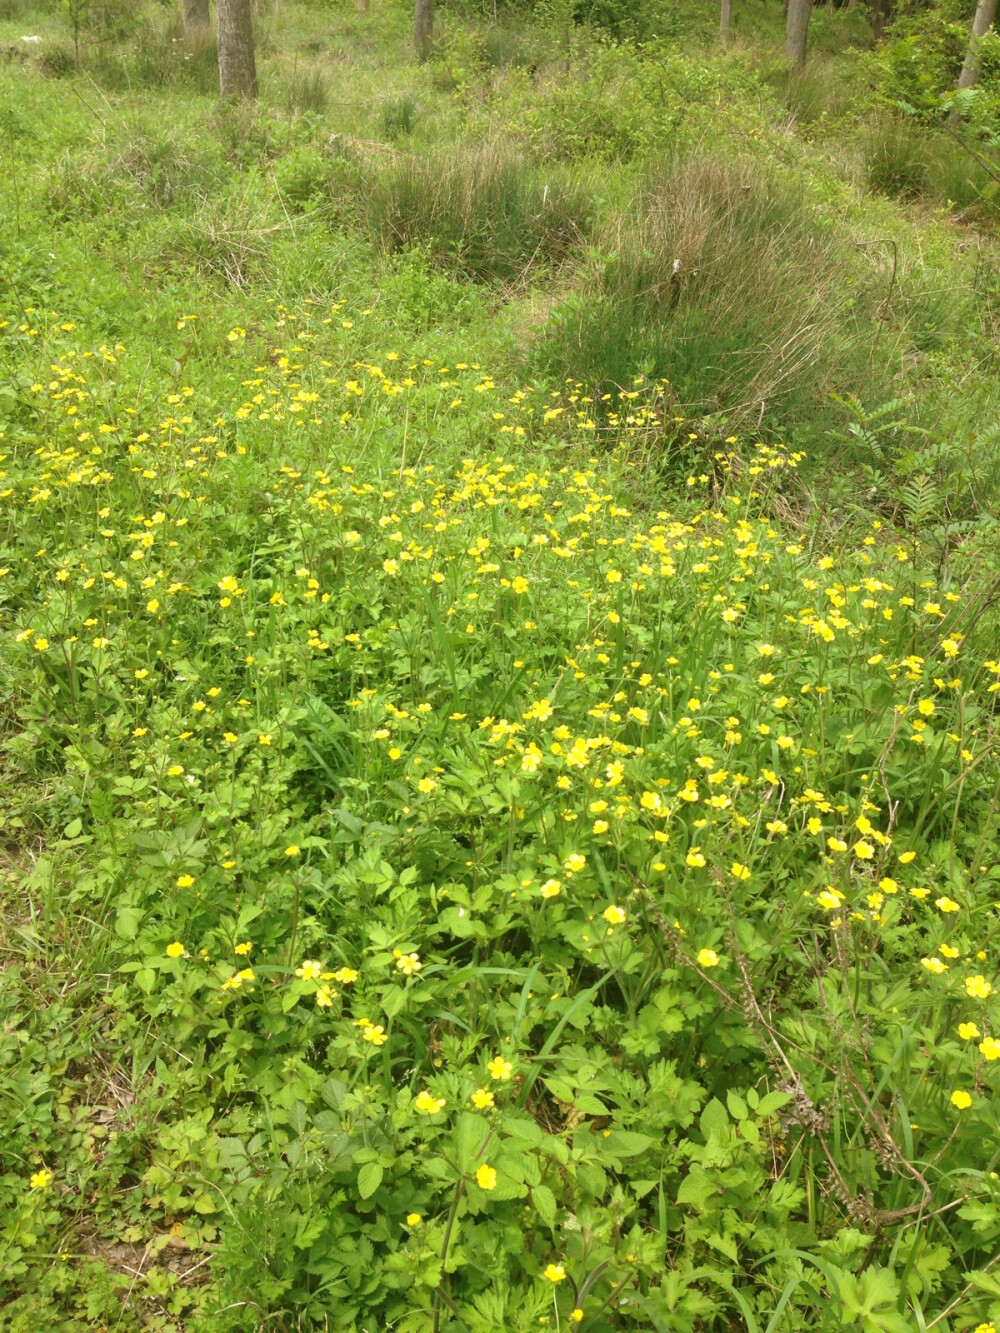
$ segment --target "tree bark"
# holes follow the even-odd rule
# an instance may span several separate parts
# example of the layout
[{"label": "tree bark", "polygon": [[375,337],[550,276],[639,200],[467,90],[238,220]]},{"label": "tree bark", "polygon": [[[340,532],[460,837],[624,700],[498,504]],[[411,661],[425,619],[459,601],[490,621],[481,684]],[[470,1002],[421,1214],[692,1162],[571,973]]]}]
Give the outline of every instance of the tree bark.
[{"label": "tree bark", "polygon": [[210,31],[210,23],[209,0],[183,0],[183,21],[185,41],[190,45],[196,44],[204,39]]},{"label": "tree bark", "polygon": [[797,67],[801,67],[806,62],[808,30],[812,7],[812,0],[788,0],[785,53],[788,59]]},{"label": "tree bark", "polygon": [[256,99],[257,84],[250,0],[218,0],[218,52],[220,79],[220,93],[223,98],[236,97],[246,100]]},{"label": "tree bark", "polygon": [[727,46],[730,33],[732,17],[733,0],[721,0],[720,21],[720,34],[722,45]]},{"label": "tree bark", "polygon": [[434,0],[415,0],[414,21],[414,44],[417,56],[422,60],[426,59],[429,54],[433,29],[434,13]]},{"label": "tree bark", "polygon": [[994,22],[997,9],[997,0],[979,0],[973,22],[967,54],[956,86],[960,90],[975,86],[979,78],[982,59],[980,48],[980,42]]}]

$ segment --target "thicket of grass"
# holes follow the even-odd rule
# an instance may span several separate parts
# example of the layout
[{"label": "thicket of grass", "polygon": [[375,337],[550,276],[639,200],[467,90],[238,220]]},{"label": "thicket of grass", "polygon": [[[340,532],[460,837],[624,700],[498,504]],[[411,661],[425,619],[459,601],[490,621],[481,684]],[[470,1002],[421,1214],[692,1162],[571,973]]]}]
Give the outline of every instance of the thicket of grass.
[{"label": "thicket of grass", "polygon": [[[806,416],[813,422],[827,414],[829,393],[857,385],[857,396],[886,393],[885,363],[873,364],[878,325],[876,293],[862,285],[855,255],[834,221],[801,195],[801,188],[759,164],[703,157],[682,160],[644,187],[635,206],[613,220],[599,239],[599,251],[583,279],[579,293],[557,310],[541,340],[540,359],[547,369],[576,376],[603,394],[628,388],[637,374],[669,381],[676,404],[688,415],[719,414],[739,425],[760,424],[768,414],[792,424]],[[848,308],[842,299],[845,291],[855,294]]]}]

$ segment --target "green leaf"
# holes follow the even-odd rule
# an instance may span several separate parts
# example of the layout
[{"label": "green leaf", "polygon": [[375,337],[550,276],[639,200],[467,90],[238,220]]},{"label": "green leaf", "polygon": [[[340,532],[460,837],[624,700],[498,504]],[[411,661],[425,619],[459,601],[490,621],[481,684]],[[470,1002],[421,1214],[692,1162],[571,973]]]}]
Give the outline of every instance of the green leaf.
[{"label": "green leaf", "polygon": [[115,932],[122,940],[131,940],[136,938],[139,930],[139,925],[145,913],[141,908],[125,906],[118,908],[115,925]]},{"label": "green leaf", "polygon": [[456,1162],[459,1171],[463,1174],[469,1174],[476,1169],[483,1156],[486,1144],[490,1136],[489,1122],[483,1117],[470,1112],[463,1112],[459,1117],[454,1133]]},{"label": "green leaf", "polygon": [[538,1184],[531,1190],[531,1198],[538,1215],[545,1224],[551,1227],[555,1224],[557,1206],[554,1193],[549,1187],[543,1184]]},{"label": "green leaf", "polygon": [[702,1113],[700,1120],[701,1131],[707,1141],[713,1137],[722,1137],[727,1136],[729,1127],[729,1119],[725,1108],[717,1098],[713,1098],[709,1102]]},{"label": "green leaf", "polygon": [[618,1130],[612,1130],[604,1142],[609,1154],[616,1157],[630,1157],[639,1155],[648,1149],[655,1142],[650,1136],[630,1131]]},{"label": "green leaf", "polygon": [[741,1096],[734,1091],[730,1090],[727,1094],[726,1103],[730,1114],[736,1121],[740,1122],[746,1120],[749,1114],[747,1105]]},{"label": "green leaf", "polygon": [[369,1199],[380,1186],[383,1176],[383,1167],[377,1162],[368,1162],[360,1168],[357,1180],[358,1195],[362,1199]]}]

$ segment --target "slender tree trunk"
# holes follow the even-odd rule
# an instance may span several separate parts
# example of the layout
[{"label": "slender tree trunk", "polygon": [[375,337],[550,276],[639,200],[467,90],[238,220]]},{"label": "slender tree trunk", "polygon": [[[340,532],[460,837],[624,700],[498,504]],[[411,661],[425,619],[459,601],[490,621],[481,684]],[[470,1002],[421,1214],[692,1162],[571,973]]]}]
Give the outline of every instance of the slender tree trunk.
[{"label": "slender tree trunk", "polygon": [[[975,86],[979,78],[982,60],[980,42],[994,22],[997,10],[997,0],[978,0],[972,27],[969,46],[957,85],[959,91]],[[952,129],[956,127],[960,118],[957,107],[951,112],[950,123]]]},{"label": "slender tree trunk", "polygon": [[415,0],[414,21],[414,43],[416,52],[419,59],[426,59],[429,54],[433,29],[434,13],[434,0]]},{"label": "slender tree trunk", "polygon": [[365,13],[369,12],[370,6],[370,0],[358,0],[358,7],[360,12]]},{"label": "slender tree trunk", "polygon": [[788,0],[785,53],[788,59],[797,67],[801,67],[806,62],[808,29],[812,10],[812,0]]},{"label": "slender tree trunk", "polygon": [[257,84],[250,0],[218,0],[218,51],[221,97],[226,98],[235,96],[244,99],[255,99],[257,95]]},{"label": "slender tree trunk", "polygon": [[210,23],[209,0],[183,0],[183,22],[185,39],[188,45],[194,45],[203,40],[210,31]]},{"label": "slender tree trunk", "polygon": [[720,21],[720,34],[722,45],[727,46],[730,34],[732,16],[733,0],[721,0]]}]

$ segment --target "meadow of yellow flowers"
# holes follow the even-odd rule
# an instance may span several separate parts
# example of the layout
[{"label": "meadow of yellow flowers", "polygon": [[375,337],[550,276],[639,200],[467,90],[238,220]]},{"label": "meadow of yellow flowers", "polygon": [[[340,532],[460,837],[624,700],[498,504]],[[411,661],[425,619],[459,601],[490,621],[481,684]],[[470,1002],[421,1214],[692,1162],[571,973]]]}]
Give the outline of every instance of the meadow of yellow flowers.
[{"label": "meadow of yellow flowers", "polygon": [[44,1300],[62,1328],[120,1328],[667,1329],[987,1329],[1000,1308],[996,1085],[999,1038],[996,704],[1000,674],[974,569],[926,561],[919,538],[873,523],[841,533],[770,518],[793,486],[800,455],[731,439],[701,448],[702,469],[666,488],[651,465],[668,410],[662,386],[638,380],[615,415],[576,385],[505,384],[482,366],[345,343],[364,311],[307,301],[252,327],[199,335],[197,315],[177,311],[176,338],[205,337],[220,368],[211,393],[179,373],[146,387],[143,349],[88,339],[64,316],[27,308],[1,321],[19,404],[0,440],[8,948],[3,1074],[14,1113],[3,1128],[6,1267],[0,1293],[19,1329]]}]

